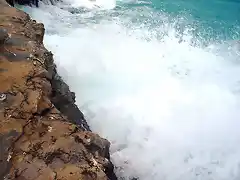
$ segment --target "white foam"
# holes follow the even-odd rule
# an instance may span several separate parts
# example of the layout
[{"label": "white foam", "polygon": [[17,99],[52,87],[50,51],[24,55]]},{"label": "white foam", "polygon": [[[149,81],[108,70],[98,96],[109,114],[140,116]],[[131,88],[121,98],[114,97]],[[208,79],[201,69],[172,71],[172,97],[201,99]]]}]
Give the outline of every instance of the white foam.
[{"label": "white foam", "polygon": [[[217,54],[212,49],[218,48],[204,48],[192,47],[188,40],[192,38],[188,35],[181,44],[175,36],[174,29],[170,28],[162,41],[153,38],[149,41],[143,40],[142,35],[148,36],[150,30],[141,29],[136,33],[120,24],[113,21],[102,21],[98,24],[93,24],[79,28],[68,28],[64,34],[46,35],[45,40],[46,47],[52,50],[60,73],[76,94],[79,107],[83,110],[88,118],[89,124],[94,131],[109,139],[112,143],[111,154],[114,164],[118,167],[116,171],[117,175],[125,178],[138,177],[142,180],[236,180],[240,178],[239,173],[240,154],[239,109],[240,105],[239,88],[240,66],[229,56],[227,48],[221,50],[221,54]],[[54,20],[55,29],[60,29],[66,25],[59,21]],[[39,17],[45,22],[45,17]]]},{"label": "white foam", "polygon": [[114,0],[64,0],[64,2],[67,2],[71,4],[71,6],[76,7],[83,7],[91,9],[99,8],[102,9],[113,9],[116,5],[116,1]]}]

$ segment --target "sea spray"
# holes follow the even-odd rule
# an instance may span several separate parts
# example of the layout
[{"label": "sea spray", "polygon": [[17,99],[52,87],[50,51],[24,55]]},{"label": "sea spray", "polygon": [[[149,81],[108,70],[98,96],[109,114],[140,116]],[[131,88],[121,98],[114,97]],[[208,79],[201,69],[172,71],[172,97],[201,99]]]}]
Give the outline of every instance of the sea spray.
[{"label": "sea spray", "polygon": [[[45,39],[45,46],[52,51],[60,73],[76,94],[78,106],[84,111],[92,130],[112,141],[111,156],[116,168],[116,174],[124,179],[138,178],[142,180],[213,180],[236,180],[240,178],[239,170],[240,156],[239,108],[240,103],[239,94],[240,69],[238,48],[233,49],[235,45],[224,43],[202,43],[203,37],[195,36],[194,31],[195,25],[191,31],[191,20],[186,27],[186,19],[180,22],[179,17],[175,19],[163,12],[156,12],[151,8],[143,6],[138,6],[131,8],[107,10],[90,10],[75,14],[60,8],[61,4],[54,6],[41,4],[40,9],[33,8],[25,9],[35,18],[45,23],[47,33]],[[176,24],[182,25],[180,31],[176,28]],[[84,3],[84,1],[75,1],[75,3]],[[134,15],[139,20],[135,22]],[[128,18],[125,14],[132,15]]]}]

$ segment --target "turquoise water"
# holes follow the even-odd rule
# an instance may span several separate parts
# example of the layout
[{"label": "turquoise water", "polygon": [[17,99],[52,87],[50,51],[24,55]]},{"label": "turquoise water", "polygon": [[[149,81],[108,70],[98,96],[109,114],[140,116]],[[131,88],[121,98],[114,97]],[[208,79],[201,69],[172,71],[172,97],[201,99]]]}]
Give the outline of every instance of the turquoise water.
[{"label": "turquoise water", "polygon": [[[140,3],[142,6],[152,8],[152,11],[161,12],[167,13],[172,18],[177,18],[181,21],[179,26],[187,26],[191,27],[194,34],[196,36],[204,41],[208,42],[232,40],[239,40],[240,36],[240,1],[236,0],[210,0],[212,1],[204,0],[195,1],[193,0],[171,0],[173,1],[165,0],[150,0]],[[124,6],[133,8],[137,3],[130,3]],[[185,20],[183,23],[183,19]]]},{"label": "turquoise water", "polygon": [[210,1],[202,0],[155,0],[151,1],[133,0],[98,0],[94,1],[82,0],[64,0],[52,6],[46,3],[40,3],[40,8],[21,7],[35,19],[44,23],[46,30],[44,41],[45,46],[54,53],[54,57],[59,73],[76,94],[77,104],[84,113],[91,128],[95,132],[108,139],[111,143],[111,157],[114,164],[116,173],[120,179],[129,180],[136,176],[140,180],[240,180],[240,133],[239,129],[240,123],[240,62],[239,28],[240,18],[240,2],[228,0],[214,0]]},{"label": "turquoise water", "polygon": [[185,16],[190,19],[194,22],[196,26],[195,26],[197,33],[199,36],[203,35],[207,38],[211,38],[215,40],[228,40],[233,39],[237,40],[240,36],[239,32],[240,32],[240,0],[201,0],[197,1],[193,0],[175,0],[171,1],[165,0],[161,1],[157,0],[153,0],[152,2],[155,9],[159,11],[163,11],[171,14],[174,16]]},{"label": "turquoise water", "polygon": [[195,1],[193,0],[177,0],[175,1],[153,1],[154,8],[173,14],[175,16],[179,16],[180,13],[186,16],[190,16],[196,24],[196,28],[199,28],[197,33],[201,36],[202,34],[208,38],[212,38],[218,40],[239,39],[240,25],[240,1],[236,0],[210,0],[212,1],[204,0]]}]

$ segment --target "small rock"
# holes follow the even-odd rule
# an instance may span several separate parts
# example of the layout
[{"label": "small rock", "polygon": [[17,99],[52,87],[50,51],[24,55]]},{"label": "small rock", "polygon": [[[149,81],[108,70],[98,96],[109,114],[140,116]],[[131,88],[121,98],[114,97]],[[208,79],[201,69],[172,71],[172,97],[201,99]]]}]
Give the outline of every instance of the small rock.
[{"label": "small rock", "polygon": [[0,101],[2,101],[6,100],[7,97],[6,94],[2,93],[1,95],[0,93]]},{"label": "small rock", "polygon": [[93,166],[99,167],[98,162],[92,157]]},{"label": "small rock", "polygon": [[52,132],[53,127],[49,126],[48,127],[48,132]]},{"label": "small rock", "polygon": [[7,162],[9,162],[12,157],[12,152],[10,152],[7,159]]}]

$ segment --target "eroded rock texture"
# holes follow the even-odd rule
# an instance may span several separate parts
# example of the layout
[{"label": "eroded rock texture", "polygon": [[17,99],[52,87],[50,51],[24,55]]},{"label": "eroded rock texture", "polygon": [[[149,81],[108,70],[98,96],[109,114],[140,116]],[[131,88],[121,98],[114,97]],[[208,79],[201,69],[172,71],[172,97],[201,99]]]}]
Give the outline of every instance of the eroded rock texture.
[{"label": "eroded rock texture", "polygon": [[9,6],[5,1],[0,0],[0,180],[90,180],[99,180],[116,179],[113,170],[113,166],[110,161],[109,152],[110,143],[105,139],[89,131],[89,128],[82,114],[74,103],[75,99],[74,93],[70,92],[68,87],[57,74],[51,52],[47,51],[43,46],[44,26],[34,21],[25,13]]}]

